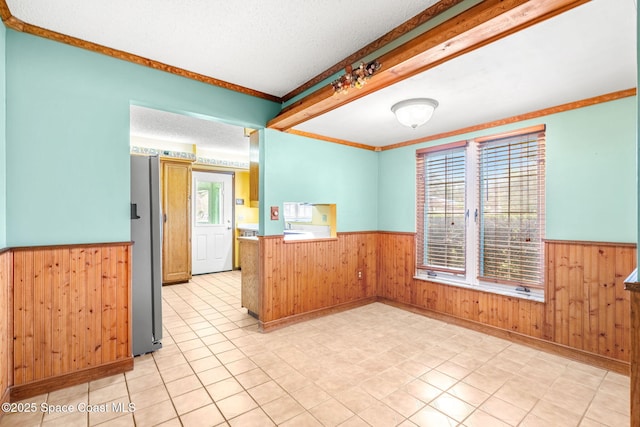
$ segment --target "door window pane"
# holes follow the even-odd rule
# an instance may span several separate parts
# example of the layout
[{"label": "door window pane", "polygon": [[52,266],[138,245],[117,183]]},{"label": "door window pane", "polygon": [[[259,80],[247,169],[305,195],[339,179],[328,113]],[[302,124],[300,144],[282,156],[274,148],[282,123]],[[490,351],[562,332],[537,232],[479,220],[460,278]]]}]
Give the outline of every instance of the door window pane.
[{"label": "door window pane", "polygon": [[222,192],[223,188],[223,184],[218,182],[198,181],[197,179],[196,184],[197,187],[195,205],[195,219],[197,224],[208,224],[217,225],[222,224],[223,220]]}]

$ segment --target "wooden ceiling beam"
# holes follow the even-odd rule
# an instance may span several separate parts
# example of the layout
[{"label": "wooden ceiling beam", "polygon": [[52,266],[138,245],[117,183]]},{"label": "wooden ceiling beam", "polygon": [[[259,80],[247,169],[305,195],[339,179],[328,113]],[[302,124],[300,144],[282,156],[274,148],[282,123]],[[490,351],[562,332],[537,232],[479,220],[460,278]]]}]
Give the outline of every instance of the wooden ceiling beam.
[{"label": "wooden ceiling beam", "polygon": [[342,70],[347,66],[356,63],[368,55],[380,49],[423,24],[429,20],[464,1],[465,0],[439,0],[439,1],[374,41],[321,73],[287,94],[282,98],[284,102],[288,101],[338,72]]},{"label": "wooden ceiling beam", "polygon": [[364,87],[350,90],[347,94],[334,95],[333,87],[328,85],[314,92],[284,109],[278,116],[268,122],[267,127],[285,132],[299,124],[356,100],[362,97],[427,70],[465,53],[469,52],[585,3],[591,0],[486,0],[385,54],[378,59],[382,66],[378,72],[372,76]]}]

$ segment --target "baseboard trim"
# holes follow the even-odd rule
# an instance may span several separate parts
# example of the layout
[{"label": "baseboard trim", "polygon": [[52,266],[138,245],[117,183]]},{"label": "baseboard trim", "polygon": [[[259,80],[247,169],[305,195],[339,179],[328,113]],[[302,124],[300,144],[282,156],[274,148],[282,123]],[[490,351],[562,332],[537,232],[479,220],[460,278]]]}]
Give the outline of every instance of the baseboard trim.
[{"label": "baseboard trim", "polygon": [[378,297],[378,302],[382,303],[452,324],[470,329],[538,349],[553,354],[628,376],[630,375],[630,364],[626,362],[577,349],[560,344],[533,337],[517,332],[503,329],[493,326],[457,317],[410,304],[392,300],[382,297]]},{"label": "baseboard trim", "polygon": [[[10,393],[11,389],[9,388],[7,388],[2,395],[2,396],[0,399],[0,404],[10,402]],[[0,413],[0,417],[1,417],[3,413],[1,410]]]},{"label": "baseboard trim", "polygon": [[373,296],[352,301],[314,310],[266,322],[259,321],[259,327],[261,332],[267,332],[287,326],[327,315],[348,310],[373,303],[377,301],[379,297]]},{"label": "baseboard trim", "polygon": [[25,384],[11,387],[10,390],[10,401],[14,402],[18,401],[71,386],[91,381],[132,370],[134,365],[133,357],[127,357],[129,358],[87,369],[40,380]]}]

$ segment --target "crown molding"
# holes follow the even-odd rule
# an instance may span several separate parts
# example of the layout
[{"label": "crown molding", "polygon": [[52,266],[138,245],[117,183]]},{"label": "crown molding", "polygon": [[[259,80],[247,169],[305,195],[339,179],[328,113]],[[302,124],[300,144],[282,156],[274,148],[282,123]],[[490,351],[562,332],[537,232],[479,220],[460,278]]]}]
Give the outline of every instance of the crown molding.
[{"label": "crown molding", "polygon": [[338,63],[329,68],[287,94],[281,99],[285,102],[289,100],[315,85],[319,83],[343,69],[348,65],[352,65],[361,60],[368,55],[382,48],[400,37],[413,30],[438,15],[464,1],[465,0],[441,0],[400,25]]},{"label": "crown molding", "polygon": [[288,133],[305,137],[324,141],[353,147],[367,150],[376,151],[380,151],[380,147],[377,147],[365,144],[334,138],[317,134],[301,131],[295,129],[291,129],[286,132]]},{"label": "crown molding", "polygon": [[289,133],[334,143],[342,144],[354,147],[378,152],[390,150],[423,143],[478,131],[550,115],[612,101],[628,97],[634,96],[638,93],[636,88],[632,88],[581,100],[555,106],[519,115],[458,129],[453,131],[441,133],[385,146],[374,146],[325,136],[292,129],[286,132]]},{"label": "crown molding", "polygon": [[635,96],[637,92],[636,87],[607,94],[568,103],[502,119],[459,129],[454,131],[442,133],[425,137],[394,144],[382,147],[381,151],[384,151],[427,142],[449,137],[478,131],[531,119],[586,107],[628,97]]},{"label": "crown molding", "polygon": [[267,124],[267,127],[285,132],[301,123],[318,116],[443,63],[465,53],[472,51],[585,3],[590,0],[485,0],[385,54],[377,59],[383,66],[363,87],[335,97],[333,87],[327,85],[289,106]]},{"label": "crown molding", "polygon": [[205,83],[279,103],[286,101],[301,93],[347,66],[355,62],[421,25],[435,16],[460,3],[465,0],[442,0],[356,52],[281,98],[276,96],[193,72],[129,53],[49,30],[26,23],[13,16],[5,0],[0,0],[0,17],[7,27],[19,32],[23,32],[117,58]]},{"label": "crown molding", "polygon": [[6,0],[0,0],[0,18],[3,22],[7,20],[12,17],[12,16],[7,4],[6,5]]},{"label": "crown molding", "polygon": [[0,0],[0,16],[6,27],[14,30],[48,39],[112,57],[176,75],[252,96],[279,103],[282,103],[282,99],[276,96],[207,76],[130,53],[101,45],[40,27],[26,23],[14,17],[11,13],[7,5],[6,0]]}]

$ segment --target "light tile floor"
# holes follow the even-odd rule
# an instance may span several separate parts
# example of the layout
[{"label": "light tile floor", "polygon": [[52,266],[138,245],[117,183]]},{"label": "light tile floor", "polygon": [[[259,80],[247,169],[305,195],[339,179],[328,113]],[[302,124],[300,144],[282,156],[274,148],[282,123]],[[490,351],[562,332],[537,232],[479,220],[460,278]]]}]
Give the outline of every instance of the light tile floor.
[{"label": "light tile floor", "polygon": [[[161,351],[135,358],[134,371],[57,391],[22,402],[35,404],[36,413],[9,414],[0,419],[0,426],[134,426],[274,426],[416,426],[622,426],[629,425],[629,381],[627,377],[378,303],[293,325],[267,334],[258,333],[256,322],[240,306],[240,272],[230,272],[194,277],[192,283],[163,287],[165,334]],[[76,412],[66,413],[54,405],[70,405]],[[53,408],[49,414],[42,411],[42,402]]]}]

